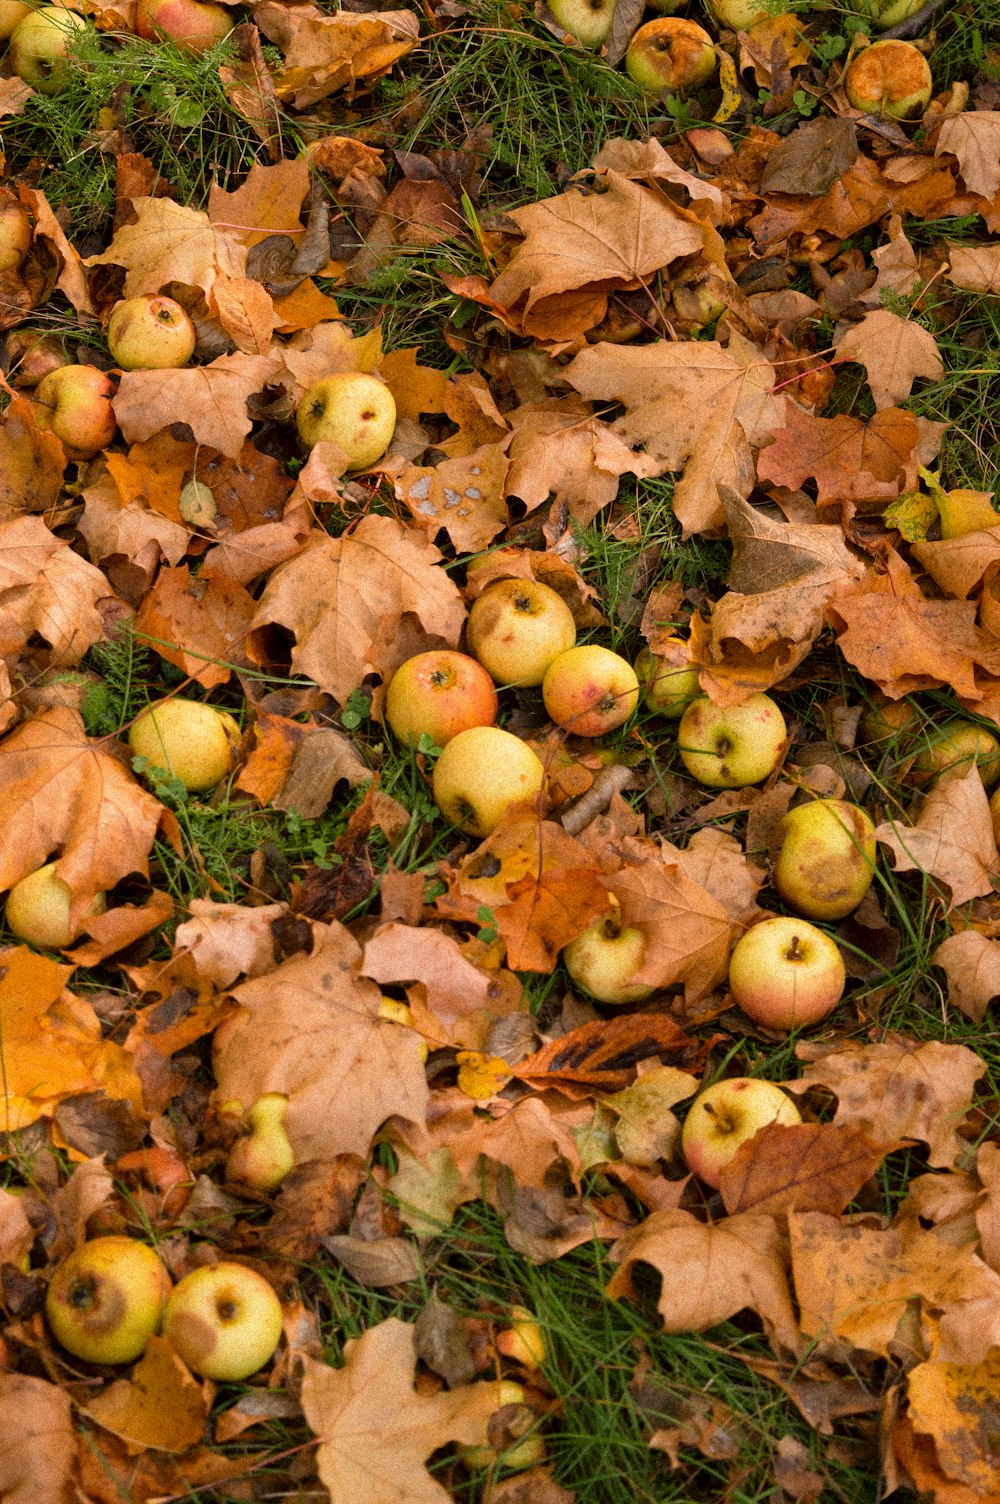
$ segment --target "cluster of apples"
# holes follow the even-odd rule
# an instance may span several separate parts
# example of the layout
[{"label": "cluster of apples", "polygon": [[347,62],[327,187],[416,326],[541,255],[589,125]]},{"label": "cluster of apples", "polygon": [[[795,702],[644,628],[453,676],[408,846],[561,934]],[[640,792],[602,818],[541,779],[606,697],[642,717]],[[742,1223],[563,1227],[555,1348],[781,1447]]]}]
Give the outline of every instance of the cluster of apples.
[{"label": "cluster of apples", "polygon": [[[173,697],[148,707],[131,725],[128,741],[134,757],[144,758],[147,769],[169,775],[192,791],[202,791],[217,785],[233,768],[234,747],[241,731],[231,715],[205,703],[181,697]],[[54,859],[20,879],[9,891],[5,909],[5,923],[14,935],[29,945],[48,950],[64,949],[80,936],[89,919],[106,911],[105,894],[98,894],[79,924],[71,923],[72,893],[67,883],[58,876]]]},{"label": "cluster of apples", "polygon": [[[696,90],[708,83],[717,69],[717,55],[712,36],[693,20],[672,15],[684,0],[649,0],[659,17],[640,26],[632,37],[625,55],[626,72],[639,89],[653,97]],[[932,74],[921,50],[910,43],[887,39],[861,51],[849,64],[843,83],[852,106],[865,113],[904,119],[920,114],[931,98]],[[600,48],[608,39],[616,7],[615,0],[550,0],[549,7],[558,24],[586,48]],[[759,0],[706,0],[717,24],[740,32],[773,17],[773,8],[762,5]],[[925,0],[856,0],[855,9],[883,31],[919,11]]]},{"label": "cluster of apples", "polygon": [[974,766],[987,792],[992,791],[989,802],[995,837],[1000,842],[1000,739],[982,723],[961,717],[951,717],[936,726],[924,727],[919,711],[908,699],[874,703],[862,718],[861,729],[867,742],[876,746],[891,741],[897,754],[913,760],[908,777],[921,789],[967,774]]}]

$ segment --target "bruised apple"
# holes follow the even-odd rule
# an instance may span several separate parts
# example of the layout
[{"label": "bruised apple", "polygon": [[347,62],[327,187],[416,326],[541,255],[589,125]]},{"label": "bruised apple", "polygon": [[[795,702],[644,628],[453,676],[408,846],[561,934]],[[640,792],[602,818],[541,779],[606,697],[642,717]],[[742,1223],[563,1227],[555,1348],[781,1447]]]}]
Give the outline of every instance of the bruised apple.
[{"label": "bruised apple", "polygon": [[139,0],[135,26],[136,34],[147,40],[167,39],[186,52],[202,52],[208,50],[226,37],[232,29],[233,23],[229,13],[219,5],[191,0]]},{"label": "bruised apple", "polygon": [[600,645],[590,644],[573,647],[558,655],[546,670],[542,683],[542,694],[546,711],[554,723],[572,734],[587,737],[599,737],[622,725],[634,711],[638,703],[639,681],[634,669],[623,657]]},{"label": "bruised apple", "polygon": [[74,927],[71,923],[72,892],[67,883],[56,874],[56,862],[50,862],[23,878],[12,887],[6,901],[5,918],[7,926],[18,938],[35,947],[52,950],[66,948],[86,927],[86,918],[105,912],[106,902],[103,893],[95,897],[82,921]]},{"label": "bruised apple", "polygon": [[497,684],[533,686],[541,684],[548,667],[557,656],[573,647],[576,641],[576,626],[570,609],[556,591],[539,581],[507,579],[491,584],[472,605],[466,629],[468,649],[486,669]]},{"label": "bruised apple", "polygon": [[913,766],[914,781],[926,783],[964,775],[973,765],[977,768],[985,788],[990,790],[1000,778],[1000,741],[983,726],[960,718],[954,718],[926,732]]},{"label": "bruised apple", "polygon": [[231,1262],[222,1262],[200,1268],[182,1278],[168,1297],[164,1319],[164,1334],[186,1365],[198,1375],[221,1382],[234,1382],[248,1378],[272,1358],[282,1334],[282,1306],[270,1283],[247,1266]]},{"label": "bruised apple", "polygon": [[141,1356],[150,1337],[160,1329],[171,1281],[157,1254],[147,1245],[126,1236],[105,1236],[84,1243],[59,1264],[47,1290],[45,1314],[54,1336],[67,1351],[88,1362],[123,1365]]},{"label": "bruised apple", "polygon": [[228,1179],[246,1185],[263,1194],[274,1191],[294,1167],[294,1153],[284,1125],[288,1097],[280,1093],[265,1093],[254,1102],[247,1115],[250,1132],[235,1141],[228,1157],[226,1171]]},{"label": "bruised apple", "polygon": [[856,909],[873,881],[877,848],[872,821],[861,808],[843,800],[816,799],[791,809],[780,822],[781,844],[774,863],[773,878],[775,888],[790,907],[811,919],[837,920]]},{"label": "bruised apple", "polygon": [[136,718],[129,732],[129,745],[134,755],[146,758],[150,767],[163,769],[194,792],[213,787],[230,772],[233,764],[233,748],[240,734],[238,725],[230,715],[202,702],[174,696],[154,704]]},{"label": "bruised apple", "polygon": [[69,364],[50,371],[39,383],[35,391],[35,417],[39,426],[52,432],[59,438],[71,458],[89,458],[108,445],[118,429],[112,403],[115,387],[110,377],[92,365]]},{"label": "bruised apple", "polygon": [[931,71],[923,53],[911,43],[895,40],[883,40],[873,44],[857,54],[847,68],[844,85],[849,102],[854,108],[867,114],[903,120],[920,115],[930,101],[933,87]]},{"label": "bruised apple", "polygon": [[437,746],[443,747],[459,732],[475,727],[492,726],[497,716],[498,700],[494,683],[486,669],[472,657],[454,650],[442,649],[418,654],[404,662],[390,680],[385,699],[385,717],[394,734],[405,743],[416,745],[422,735],[428,735]]},{"label": "bruised apple", "polygon": [[538,1417],[525,1403],[526,1394],[523,1385],[510,1380],[501,1380],[496,1383],[497,1395],[496,1414],[504,1424],[496,1446],[490,1440],[480,1445],[461,1444],[457,1450],[466,1466],[474,1470],[500,1465],[505,1470],[514,1472],[537,1466],[545,1457],[544,1439],[534,1430]]},{"label": "bruised apple", "polygon": [[474,727],[460,732],[449,741],[436,763],[433,775],[433,796],[441,812],[449,822],[476,836],[488,836],[500,823],[514,804],[535,799],[541,791],[544,780],[544,767],[534,751],[516,736],[499,727]]},{"label": "bruised apple", "polygon": [[696,89],[708,82],[715,72],[717,60],[712,39],[698,24],[685,18],[665,17],[645,23],[638,28],[629,44],[625,58],[626,71],[634,83],[647,94],[659,96],[665,92],[680,92]]},{"label": "bruised apple", "polygon": [[296,411],[296,423],[301,440],[310,447],[320,442],[334,442],[347,457],[349,470],[360,470],[374,464],[385,452],[392,438],[396,422],[396,407],[391,391],[385,383],[370,374],[358,372],[339,372],[326,377],[315,383],[306,391]]},{"label": "bruised apple", "polygon": [[736,1003],[753,1021],[772,1029],[792,1029],[817,1023],[838,1005],[846,982],[844,962],[834,941],[824,932],[803,919],[779,916],[755,924],[738,942],[730,959],[729,986]]},{"label": "bruised apple", "polygon": [[117,365],[123,370],[180,368],[187,364],[195,350],[196,334],[194,324],[182,306],[171,298],[161,295],[146,295],[125,299],[114,306],[107,327],[108,348]]},{"label": "bruised apple", "polygon": [[720,1080],[702,1091],[693,1101],[684,1122],[681,1138],[681,1149],[688,1168],[709,1186],[718,1187],[722,1171],[735,1155],[740,1146],[763,1128],[775,1123],[790,1126],[802,1122],[801,1116],[795,1103],[775,1083],[755,1078],[740,1077]]}]

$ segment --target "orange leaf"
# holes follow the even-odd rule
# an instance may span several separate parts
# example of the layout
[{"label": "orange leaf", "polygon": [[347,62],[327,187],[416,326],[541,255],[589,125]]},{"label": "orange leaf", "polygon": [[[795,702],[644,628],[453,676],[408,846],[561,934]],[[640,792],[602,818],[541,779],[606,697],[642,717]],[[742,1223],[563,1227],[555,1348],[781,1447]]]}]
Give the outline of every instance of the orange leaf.
[{"label": "orange leaf", "polygon": [[722,1171],[719,1188],[727,1213],[750,1211],[777,1214],[787,1211],[819,1211],[840,1214],[875,1172],[891,1146],[875,1147],[859,1129],[828,1124],[805,1123],[791,1126],[769,1124],[742,1145]]}]

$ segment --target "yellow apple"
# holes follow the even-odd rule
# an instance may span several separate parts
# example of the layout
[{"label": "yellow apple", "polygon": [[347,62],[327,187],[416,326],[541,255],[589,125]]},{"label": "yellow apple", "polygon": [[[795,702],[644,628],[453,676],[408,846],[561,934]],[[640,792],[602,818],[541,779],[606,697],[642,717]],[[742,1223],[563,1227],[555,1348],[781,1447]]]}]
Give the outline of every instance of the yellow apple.
[{"label": "yellow apple", "polygon": [[446,820],[472,835],[485,836],[495,830],[515,803],[537,800],[544,781],[544,766],[531,748],[517,737],[497,727],[476,727],[460,732],[450,740],[437,761],[433,775],[433,797]]},{"label": "yellow apple", "polygon": [[129,745],[134,755],[146,758],[150,767],[165,770],[190,790],[197,791],[213,787],[232,770],[233,748],[240,735],[239,728],[230,715],[202,702],[175,697],[157,702],[137,717],[129,731]]},{"label": "yellow apple", "polygon": [[781,823],[781,844],[774,863],[773,880],[776,890],[790,906],[810,919],[836,920],[847,915],[858,906],[873,881],[877,849],[872,820],[858,806],[836,799],[813,799],[788,811]]},{"label": "yellow apple", "polygon": [[980,724],[954,717],[937,727],[926,730],[913,766],[914,779],[919,783],[944,780],[967,773],[970,767],[976,766],[986,789],[991,789],[1000,778],[1000,741]]},{"label": "yellow apple", "polygon": [[635,671],[626,659],[602,646],[591,644],[573,647],[558,655],[549,665],[542,682],[542,695],[546,710],[552,721],[572,734],[587,737],[599,737],[623,724],[634,711],[638,703],[639,681]]},{"label": "yellow apple", "polygon": [[469,650],[498,685],[540,685],[548,667],[559,654],[573,647],[576,641],[576,627],[571,611],[559,593],[537,581],[507,579],[491,584],[472,605],[466,629]]},{"label": "yellow apple", "polygon": [[58,1342],[70,1353],[89,1362],[107,1364],[128,1363],[142,1355],[150,1336],[159,1331],[170,1286],[168,1273],[152,1248],[132,1238],[106,1235],[83,1244],[59,1264],[48,1287],[45,1309],[49,1325]]},{"label": "yellow apple", "polygon": [[106,901],[103,894],[96,895],[81,923],[72,927],[70,917],[72,894],[68,884],[56,875],[57,863],[53,861],[27,875],[12,887],[6,901],[5,918],[7,926],[18,938],[35,947],[52,950],[65,948],[86,929],[86,918],[106,912]]},{"label": "yellow apple", "polygon": [[599,48],[608,37],[615,10],[615,0],[549,0],[549,8],[557,23],[584,47],[592,49]]},{"label": "yellow apple", "polygon": [[755,784],[768,777],[777,765],[787,736],[785,721],[777,704],[767,694],[757,693],[736,706],[720,707],[704,695],[694,700],[683,713],[678,730],[678,749],[681,759],[690,775],[710,788],[737,788]]},{"label": "yellow apple", "polygon": [[385,452],[393,436],[396,420],[395,402],[388,386],[373,375],[359,372],[339,372],[319,380],[307,390],[297,409],[296,422],[301,440],[310,447],[319,442],[334,442],[348,458],[348,469],[352,471],[364,469],[375,463]]},{"label": "yellow apple", "polygon": [[852,9],[872,22],[877,30],[882,31],[895,27],[915,14],[923,7],[925,0],[851,0]]},{"label": "yellow apple", "polygon": [[668,92],[679,92],[696,89],[707,83],[716,70],[717,61],[712,38],[695,22],[685,18],[665,17],[641,25],[631,39],[625,57],[626,71],[634,83],[646,93],[655,96]]},{"label": "yellow apple", "polygon": [[496,1446],[488,1441],[481,1445],[459,1445],[458,1452],[466,1466],[475,1471],[500,1464],[507,1471],[521,1471],[537,1465],[545,1459],[544,1439],[533,1429],[537,1420],[535,1414],[525,1403],[525,1391],[522,1385],[510,1380],[499,1380],[497,1384],[497,1412],[505,1411],[505,1429],[509,1438],[505,1446]]},{"label": "yellow apple", "polygon": [[35,8],[24,0],[0,0],[0,40],[9,39],[17,26]]},{"label": "yellow apple", "polygon": [[681,1138],[682,1152],[689,1169],[708,1185],[718,1187],[723,1170],[743,1143],[754,1137],[759,1130],[774,1123],[788,1126],[800,1123],[802,1119],[796,1104],[774,1083],[756,1078],[738,1077],[719,1080],[701,1092],[693,1101],[684,1122]]},{"label": "yellow apple", "polygon": [[513,1305],[510,1309],[510,1325],[497,1334],[495,1345],[500,1354],[528,1369],[536,1369],[544,1363],[546,1356],[546,1343],[540,1326],[532,1311],[521,1305]]},{"label": "yellow apple", "polygon": [[236,1141],[229,1153],[226,1170],[227,1179],[246,1185],[263,1194],[268,1194],[277,1188],[294,1167],[294,1153],[284,1125],[288,1097],[280,1093],[265,1093],[255,1101],[247,1115],[251,1132]]},{"label": "yellow apple", "polygon": [[624,925],[617,901],[610,895],[613,905],[612,911],[596,921],[562,949],[562,960],[572,980],[600,1002],[618,1005],[644,1000],[655,990],[649,985],[634,985],[630,980],[641,968],[647,945],[647,935],[636,926]]},{"label": "yellow apple", "polygon": [[[21,264],[32,242],[32,225],[26,211],[12,195],[5,193],[0,198],[0,272],[15,271]],[[11,358],[11,352],[8,347],[8,362]]]},{"label": "yellow apple", "polygon": [[164,1333],[182,1360],[194,1373],[219,1382],[234,1382],[247,1378],[266,1364],[273,1356],[282,1335],[282,1306],[270,1284],[251,1268],[231,1261],[199,1268],[178,1281],[167,1302],[163,1325]]},{"label": "yellow apple", "polygon": [[729,986],[736,1003],[753,1021],[772,1029],[791,1029],[807,1026],[822,1020],[836,1007],[842,997],[846,978],[844,963],[837,946],[829,936],[806,920],[778,915],[755,925],[739,940],[730,959]]},{"label": "yellow apple", "polygon": [[[700,669],[686,659],[687,645],[680,638],[670,640],[674,651],[669,655],[655,654],[648,648],[644,648],[636,658],[634,668],[642,689],[643,704],[652,712],[671,719],[680,717],[689,704],[700,695]],[[677,663],[673,659],[683,653],[683,661]]]},{"label": "yellow apple", "polygon": [[856,109],[868,114],[897,119],[907,119],[921,114],[930,101],[933,87],[931,71],[924,55],[917,47],[907,41],[883,40],[873,44],[857,54],[847,68],[844,85],[849,102]]},{"label": "yellow apple", "polygon": [[39,426],[52,432],[60,439],[71,458],[89,458],[109,444],[116,433],[117,424],[111,401],[116,387],[108,375],[91,365],[69,364],[50,371],[39,383],[35,391],[35,416]]},{"label": "yellow apple", "polygon": [[492,679],[484,667],[473,658],[457,651],[442,649],[422,653],[407,660],[393,675],[386,692],[385,717],[394,734],[405,743],[415,745],[423,734],[429,736],[437,746],[443,747],[461,731],[476,727],[492,726],[497,716],[498,699]]},{"label": "yellow apple", "polygon": [[87,29],[84,16],[57,6],[47,6],[32,11],[18,22],[10,36],[9,55],[15,73],[39,92],[48,95],[58,94],[68,82],[72,65],[67,55],[71,40],[77,32]]},{"label": "yellow apple", "polygon": [[113,359],[122,370],[179,368],[186,365],[194,352],[196,341],[195,326],[184,308],[173,299],[160,295],[145,295],[126,299],[116,304],[111,313],[107,329],[108,346]]}]

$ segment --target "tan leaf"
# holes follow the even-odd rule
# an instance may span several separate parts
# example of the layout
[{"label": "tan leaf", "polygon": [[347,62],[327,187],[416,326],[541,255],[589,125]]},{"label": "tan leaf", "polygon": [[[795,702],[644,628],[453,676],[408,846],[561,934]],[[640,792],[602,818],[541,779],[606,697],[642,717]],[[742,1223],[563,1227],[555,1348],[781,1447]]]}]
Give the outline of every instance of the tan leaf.
[{"label": "tan leaf", "polygon": [[483,549],[506,527],[508,520],[505,492],[508,461],[500,445],[494,443],[482,446],[469,454],[445,459],[436,466],[406,465],[394,480],[395,494],[408,508],[416,524],[432,540],[439,531],[445,531],[457,552],[477,552]]},{"label": "tan leaf", "polygon": [[158,654],[207,689],[229,681],[234,661],[245,657],[245,639],[257,604],[239,582],[205,567],[192,579],[187,564],[174,569],[161,568],[152,590],[144,597],[135,621],[136,631],[148,640]]},{"label": "tan leaf", "polygon": [[888,1149],[875,1147],[860,1129],[832,1124],[805,1123],[787,1126],[770,1123],[739,1148],[731,1161],[723,1168],[719,1188],[728,1214],[746,1211],[775,1215],[795,1210],[841,1213],[876,1171]]},{"label": "tan leaf", "polygon": [[206,365],[179,370],[139,370],[124,373],[113,406],[120,429],[128,442],[146,439],[177,420],[179,413],[191,428],[197,441],[236,459],[253,424],[247,410],[248,397],[259,392],[280,367],[279,358],[241,353],[219,357]]},{"label": "tan leaf", "polygon": [[973,766],[968,772],[938,783],[931,791],[915,825],[910,828],[890,819],[876,829],[875,838],[892,851],[896,871],[920,870],[939,880],[950,888],[952,909],[971,898],[994,892],[994,879],[1000,876],[1000,863],[987,796],[977,769]]},{"label": "tan leaf", "polygon": [[49,241],[61,267],[56,285],[65,295],[78,314],[96,316],[96,311],[91,300],[83,263],[78,253],[69,241],[63,228],[41,190],[24,186],[20,191],[22,200],[30,210],[35,222],[35,235]]},{"label": "tan leaf", "polygon": [[4,478],[0,502],[5,516],[26,512],[42,512],[54,506],[61,492],[63,475],[67,463],[62,444],[56,436],[37,426],[34,403],[19,393],[14,393],[0,421],[0,474]]},{"label": "tan leaf", "polygon": [[379,1017],[380,989],[360,975],[362,952],[347,930],[333,922],[322,935],[311,955],[298,954],[266,976],[240,984],[232,993],[241,1011],[214,1036],[214,1061],[218,1101],[238,1100],[248,1106],[268,1091],[288,1096],[286,1127],[298,1163],[313,1158],[331,1160],[341,1153],[368,1153],[373,1133],[393,1114],[422,1124],[427,1104],[427,1088],[417,1034]]},{"label": "tan leaf", "polygon": [[[419,23],[412,13],[400,10],[379,16],[339,12],[335,14],[320,13],[313,7],[291,8],[271,0],[256,7],[253,19],[265,36],[276,42],[285,54],[285,67],[275,74],[275,86],[280,100],[291,101],[297,111],[304,109],[340,89],[347,89],[360,80],[373,80],[410,51],[415,42]],[[401,32],[405,33],[402,40],[393,40]]]},{"label": "tan leaf", "polygon": [[552,498],[565,506],[580,526],[589,526],[599,511],[616,499],[621,475],[628,473],[643,477],[656,474],[659,468],[652,459],[634,453],[611,429],[593,416],[588,405],[575,398],[521,406],[506,415],[513,432],[506,446],[510,464],[506,479],[505,496],[520,500],[530,512]]},{"label": "tan leaf", "polygon": [[911,1370],[906,1379],[910,1421],[920,1434],[932,1437],[937,1461],[949,1479],[967,1486],[979,1500],[1000,1496],[1000,1465],[996,1453],[994,1416],[1000,1379],[1000,1352],[996,1348],[977,1363],[924,1362]]},{"label": "tan leaf", "polygon": [[883,308],[872,312],[835,341],[839,354],[864,366],[876,409],[892,407],[909,397],[914,381],[918,376],[939,382],[945,368],[934,337],[914,320],[903,318]]},{"label": "tan leaf", "polygon": [[177,927],[174,949],[190,951],[198,974],[220,989],[228,988],[240,977],[251,979],[274,970],[276,966],[274,924],[288,914],[287,905],[280,903],[250,907],[245,904],[222,904],[202,899],[193,899],[187,907],[191,917]]},{"label": "tan leaf", "polygon": [[627,865],[609,876],[606,885],[619,901],[623,923],[640,927],[649,937],[641,966],[633,979],[637,984],[659,988],[683,981],[687,1001],[695,1001],[713,988],[725,975],[728,960],[731,930],[729,916],[721,903],[687,875],[679,863],[666,859],[635,841],[625,842]]},{"label": "tan leaf", "polygon": [[975,246],[948,242],[949,269],[945,276],[956,286],[971,291],[986,294],[1000,294],[1000,242]]},{"label": "tan leaf", "polygon": [[76,1449],[70,1396],[63,1390],[39,1378],[4,1371],[0,1376],[0,1433],[5,1439],[0,1454],[0,1495],[7,1504],[64,1504],[74,1489],[74,1466]]},{"label": "tan leaf", "polygon": [[761,452],[758,463],[758,477],[795,489],[810,477],[816,478],[819,506],[846,501],[896,500],[903,487],[906,467],[920,434],[913,414],[894,409],[885,409],[867,422],[845,414],[830,419],[815,417],[789,404],[784,427],[773,431],[773,441]]},{"label": "tan leaf", "polygon": [[[85,260],[85,266],[116,265],[126,267],[125,297],[156,293],[169,282],[180,282],[210,293],[218,275],[241,279],[245,272],[246,248],[234,234],[212,225],[205,213],[182,205],[169,198],[138,198],[130,200],[137,218],[116,231],[107,250]],[[186,373],[171,371],[163,374],[173,377]]]},{"label": "tan leaf", "polygon": [[415,1390],[416,1350],[413,1326],[391,1317],[344,1344],[344,1365],[337,1370],[308,1356],[303,1357],[302,1404],[307,1423],[320,1440],[316,1469],[332,1500],[364,1504],[451,1504],[451,1494],[429,1474],[424,1464],[433,1452],[451,1442],[485,1445],[489,1419],[497,1407],[498,1391],[496,1383],[482,1382],[428,1394]]},{"label": "tan leaf", "polygon": [[[1000,524],[995,528],[986,528],[957,537],[938,541],[918,541],[911,546],[913,554],[944,592],[960,600],[965,600],[979,588],[987,571],[1000,559]],[[980,493],[987,502],[987,493]]]},{"label": "tan leaf", "polygon": [[368,515],[340,539],[322,538],[274,571],[265,587],[252,626],[280,623],[297,637],[291,662],[294,672],[306,674],[343,704],[370,671],[389,676],[417,647],[397,647],[394,639],[402,613],[412,612],[428,637],[428,644],[456,645],[466,614],[458,590],[447,573],[437,566],[442,556],[437,549],[403,524],[379,515]]},{"label": "tan leaf", "polygon": [[441,930],[390,923],[377,930],[364,946],[363,974],[384,985],[420,984],[422,1010],[429,1011],[441,1044],[452,1040],[454,1028],[471,1014],[481,1010],[492,1014],[490,977],[465,959],[456,940]]},{"label": "tan leaf", "polygon": [[920,280],[917,257],[910,242],[903,231],[901,217],[894,213],[889,219],[887,230],[889,238],[887,243],[874,249],[872,253],[872,260],[878,271],[876,282],[858,300],[862,305],[877,308],[882,307],[882,293],[888,291],[907,296]]},{"label": "tan leaf", "polygon": [[61,665],[78,665],[90,647],[104,636],[104,623],[96,602],[113,597],[106,576],[72,550],[68,541],[55,536],[40,518],[26,516],[0,523],[0,654],[18,653],[34,632],[50,645],[52,662]]},{"label": "tan leaf", "polygon": [[227,193],[214,181],[209,192],[208,219],[217,228],[236,235],[248,248],[272,234],[295,236],[304,232],[300,214],[310,186],[309,164],[304,155],[294,159],[283,160],[270,167],[255,162],[236,190]]},{"label": "tan leaf", "polygon": [[656,1212],[612,1247],[610,1257],[620,1265],[605,1292],[614,1300],[633,1295],[632,1269],[637,1263],[650,1264],[663,1278],[657,1305],[667,1333],[702,1332],[748,1308],[760,1316],[772,1342],[795,1353],[802,1348],[792,1308],[781,1236],[773,1217],[741,1213],[713,1226],[698,1221],[691,1213],[679,1209]]},{"label": "tan leaf", "polygon": [[940,129],[935,147],[935,155],[950,153],[958,159],[960,172],[969,191],[991,200],[1000,186],[1000,111],[982,110],[962,113],[945,120]]},{"label": "tan leaf", "polygon": [[21,114],[34,94],[30,85],[15,76],[0,79],[0,119]]},{"label": "tan leaf", "polygon": [[482,1156],[510,1171],[518,1185],[543,1190],[553,1168],[562,1161],[572,1176],[578,1175],[580,1165],[580,1151],[568,1125],[557,1116],[547,1102],[538,1097],[527,1097],[513,1105],[500,1100],[491,1106],[492,1117],[477,1120],[473,1126],[450,1133],[448,1143],[454,1163],[465,1179],[471,1175]]},{"label": "tan leaf", "polygon": [[239,278],[219,276],[212,286],[212,305],[221,325],[239,350],[250,355],[266,355],[271,345],[273,332],[280,322],[271,298],[260,282],[245,277]]},{"label": "tan leaf", "polygon": [[591,1089],[616,1086],[625,1089],[633,1084],[637,1066],[653,1060],[674,1059],[689,1060],[696,1049],[695,1043],[667,1013],[617,1012],[610,1017],[583,1024],[554,1039],[514,1066],[514,1075],[540,1089],[552,1084],[563,1090],[575,1084],[585,1085]]},{"label": "tan leaf", "polygon": [[972,928],[948,937],[937,948],[931,957],[931,963],[944,969],[948,984],[948,1001],[975,1023],[982,1022],[989,1004],[1000,995],[1000,940],[987,938]]},{"label": "tan leaf", "polygon": [[665,845],[664,849],[685,873],[721,904],[734,922],[742,921],[756,909],[757,894],[766,880],[766,872],[748,859],[734,837],[715,827],[706,827],[693,834],[685,851]]},{"label": "tan leaf", "polygon": [[115,554],[120,554],[151,575],[161,558],[178,565],[187,551],[190,534],[188,527],[150,507],[145,499],[122,499],[122,486],[127,487],[128,463],[124,455],[108,454],[108,472],[100,476],[82,492],[84,508],[78,527],[87,543],[91,558],[98,563]]},{"label": "tan leaf", "polygon": [[84,1408],[86,1413],[101,1426],[122,1438],[133,1455],[149,1448],[178,1453],[196,1445],[204,1433],[209,1407],[202,1385],[188,1371],[165,1337],[153,1335],[130,1377],[116,1380],[92,1398]]},{"label": "tan leaf", "polygon": [[929,1145],[929,1162],[936,1166],[950,1167],[968,1146],[955,1130],[971,1107],[974,1085],[984,1072],[984,1062],[969,1048],[932,1041],[923,1044],[892,1036],[880,1044],[833,1047],[799,1045],[796,1054],[807,1062],[798,1080],[784,1083],[791,1093],[801,1093],[818,1084],[835,1093],[838,1103],[834,1123],[860,1129],[873,1144],[886,1148],[905,1139],[916,1139]]},{"label": "tan leaf", "polygon": [[615,138],[605,143],[594,158],[594,168],[597,173],[613,171],[623,177],[668,182],[682,189],[691,200],[699,204],[712,223],[718,224],[728,211],[727,198],[718,187],[681,168],[657,138],[650,137],[642,140]]}]

